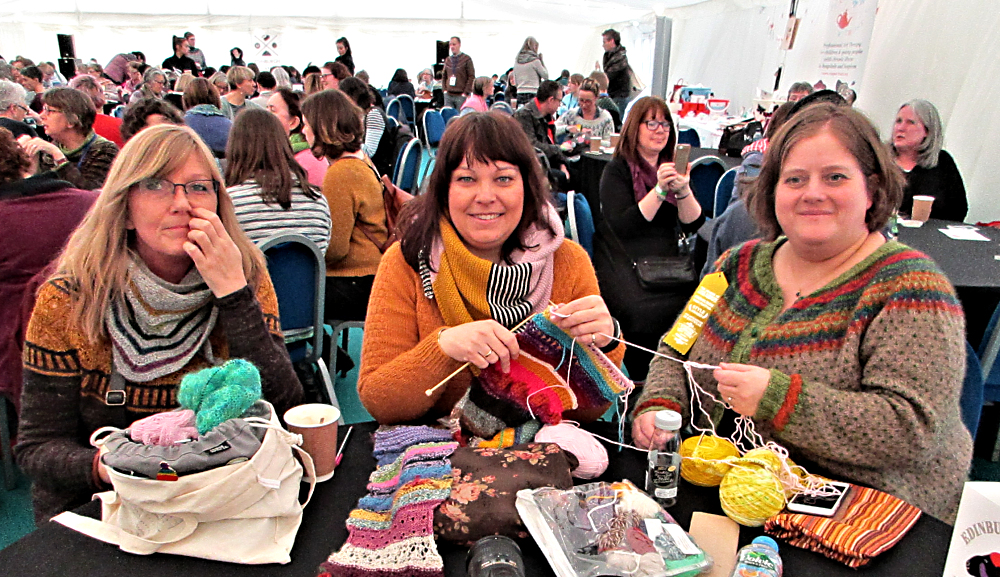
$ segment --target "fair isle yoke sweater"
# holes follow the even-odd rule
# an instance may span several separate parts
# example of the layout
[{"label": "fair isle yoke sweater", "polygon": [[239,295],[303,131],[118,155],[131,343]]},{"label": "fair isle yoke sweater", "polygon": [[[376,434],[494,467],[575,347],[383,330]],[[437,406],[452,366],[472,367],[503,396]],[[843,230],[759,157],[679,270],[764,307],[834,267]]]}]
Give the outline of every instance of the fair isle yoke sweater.
[{"label": "fair isle yoke sweater", "polygon": [[[751,241],[724,254],[719,264],[730,284],[690,353],[689,360],[710,364],[729,361],[770,368],[771,380],[753,418],[757,433],[788,448],[793,458],[815,463],[834,477],[884,490],[952,524],[971,459],[972,441],[961,421],[959,402],[965,363],[963,311],[949,282],[928,257],[897,242],[888,242],[846,273],[783,311],[784,301],[773,272],[772,257],[783,239],[773,242]],[[658,357],[651,363],[649,378],[633,415],[663,408],[674,408],[690,419],[688,386],[681,364]],[[711,370],[694,370],[699,385],[711,394],[719,394]],[[702,395],[701,403],[711,411],[712,400]],[[718,406],[712,416],[717,423],[723,414]],[[677,355],[661,342],[661,352]]]}]

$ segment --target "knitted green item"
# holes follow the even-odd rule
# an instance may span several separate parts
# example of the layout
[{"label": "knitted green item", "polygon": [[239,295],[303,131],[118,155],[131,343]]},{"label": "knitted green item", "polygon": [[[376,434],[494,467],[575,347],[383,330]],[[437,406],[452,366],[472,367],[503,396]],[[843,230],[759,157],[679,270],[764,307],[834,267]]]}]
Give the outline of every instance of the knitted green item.
[{"label": "knitted green item", "polygon": [[241,359],[233,359],[220,366],[213,367],[183,376],[178,393],[178,401],[182,407],[195,411],[197,430],[203,435],[226,420],[239,417],[256,401],[261,398],[261,384],[258,369],[248,361]]}]

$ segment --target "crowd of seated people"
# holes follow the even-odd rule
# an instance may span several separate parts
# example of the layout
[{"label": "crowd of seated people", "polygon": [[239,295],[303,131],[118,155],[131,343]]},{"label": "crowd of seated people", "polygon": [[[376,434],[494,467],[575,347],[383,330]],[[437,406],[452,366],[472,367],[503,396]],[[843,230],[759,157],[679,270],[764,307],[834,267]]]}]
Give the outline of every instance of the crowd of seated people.
[{"label": "crowd of seated people", "polygon": [[[107,485],[108,475],[85,437],[96,428],[175,408],[170,395],[138,396],[111,419],[91,382],[93,375],[123,374],[127,391],[170,391],[186,373],[234,355],[260,365],[265,397],[281,410],[301,401],[304,393],[282,343],[276,298],[258,244],[289,231],[307,236],[325,256],[327,321],[366,320],[358,390],[364,407],[381,423],[423,422],[449,413],[475,378],[468,371],[428,396],[424,392],[464,363],[508,368],[519,352],[510,328],[529,314],[557,304],[559,326],[582,341],[598,346],[646,386],[632,415],[634,441],[648,444],[652,409],[689,407],[678,368],[619,340],[656,350],[695,286],[650,289],[634,273],[636,259],[674,256],[708,216],[673,160],[678,131],[665,100],[650,96],[630,102],[619,86],[625,53],[614,30],[604,32],[607,70],[550,79],[536,39],[527,37],[507,74],[478,74],[455,36],[443,73],[427,67],[412,82],[405,69],[396,69],[385,91],[373,86],[346,38],[336,40],[337,59],[301,70],[285,65],[258,72],[235,47],[216,70],[189,33],[173,37],[173,54],[154,68],[141,53],[129,54],[117,82],[97,65],[64,80],[39,66],[19,77],[0,65],[0,214],[19,215],[26,198],[60,213],[36,229],[44,244],[13,234],[3,248],[26,258],[16,295],[0,301],[36,314],[6,317],[0,359],[0,392],[21,391],[17,461],[35,482],[34,501],[38,520],[76,506]],[[751,416],[764,436],[840,475],[902,495],[934,516],[952,519],[971,443],[957,418],[962,316],[953,291],[929,259],[879,234],[893,212],[909,213],[914,194],[935,196],[932,217],[962,221],[969,209],[959,169],[942,146],[944,128],[933,104],[917,98],[900,106],[888,143],[879,142],[869,120],[849,107],[831,104],[800,82],[758,142],[744,150],[745,168],[704,272],[722,271],[731,284],[706,329],[714,338],[696,343],[690,358],[723,367],[703,378],[732,408],[722,417]],[[463,113],[449,123],[419,196],[404,207],[397,243],[391,244],[382,183],[372,157],[404,128],[391,131],[386,106],[400,94],[416,99],[418,114],[448,105]],[[146,315],[135,303],[151,298],[172,309],[194,302],[205,320],[197,340],[168,342],[178,360],[146,373],[134,368],[151,360],[138,348],[113,352],[110,342],[126,337],[112,315]],[[579,187],[580,136],[606,138],[621,133],[599,183],[601,225],[595,237],[593,257],[566,237],[552,194]],[[813,366],[831,366],[833,353],[787,358],[767,352],[768,339],[779,341],[800,320],[819,319],[872,299],[879,300],[863,331],[851,324],[830,331],[842,375],[833,380]],[[938,346],[911,360],[906,344],[928,330],[943,336]],[[802,213],[807,206],[834,207],[844,218],[816,225]],[[929,281],[925,304],[907,305],[914,274]],[[878,450],[903,431],[913,451],[894,455]],[[78,357],[77,370],[56,375],[47,363]],[[835,158],[842,173],[829,179],[815,159]],[[827,299],[850,277],[850,298]],[[899,338],[879,341],[883,324]],[[764,331],[751,339],[740,332],[760,325]],[[476,279],[509,278],[499,286]],[[941,370],[918,371],[929,362]]]}]

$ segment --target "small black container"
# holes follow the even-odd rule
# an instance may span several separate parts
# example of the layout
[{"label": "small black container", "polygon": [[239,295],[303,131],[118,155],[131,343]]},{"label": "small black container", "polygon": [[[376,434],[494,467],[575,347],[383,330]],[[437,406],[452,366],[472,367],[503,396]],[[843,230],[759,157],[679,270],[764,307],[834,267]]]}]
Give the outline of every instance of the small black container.
[{"label": "small black container", "polygon": [[494,535],[480,538],[469,552],[467,559],[467,573],[469,577],[525,577],[525,572],[521,550],[515,541],[505,536]]}]

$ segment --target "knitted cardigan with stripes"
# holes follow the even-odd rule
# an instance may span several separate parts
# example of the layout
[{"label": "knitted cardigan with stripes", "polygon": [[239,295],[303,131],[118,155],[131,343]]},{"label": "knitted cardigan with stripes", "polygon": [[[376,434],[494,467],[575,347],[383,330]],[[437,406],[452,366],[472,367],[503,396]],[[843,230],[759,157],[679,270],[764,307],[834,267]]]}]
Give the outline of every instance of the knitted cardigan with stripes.
[{"label": "knitted cardigan with stripes", "polygon": [[[751,241],[727,253],[718,262],[730,284],[688,357],[702,363],[737,362],[771,369],[771,379],[753,418],[757,433],[790,449],[792,458],[814,463],[834,477],[884,490],[951,524],[971,460],[972,441],[961,420],[959,402],[965,364],[964,321],[962,309],[948,280],[928,257],[897,242],[889,241],[860,263],[823,288],[798,300],[787,311],[771,265],[777,242]],[[662,408],[674,408],[690,419],[688,385],[681,365],[658,357],[651,364],[649,376],[633,415]],[[717,395],[717,384],[711,370],[694,370],[696,381],[708,392]],[[724,417],[720,406],[712,414],[716,423]],[[661,343],[660,351],[677,356],[673,350]],[[712,401],[703,396],[702,403],[711,410]]]}]

